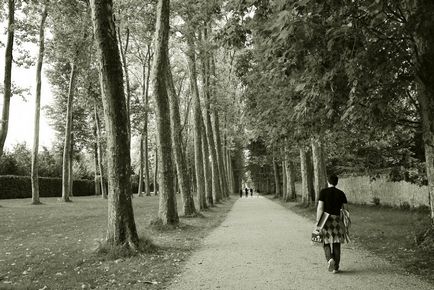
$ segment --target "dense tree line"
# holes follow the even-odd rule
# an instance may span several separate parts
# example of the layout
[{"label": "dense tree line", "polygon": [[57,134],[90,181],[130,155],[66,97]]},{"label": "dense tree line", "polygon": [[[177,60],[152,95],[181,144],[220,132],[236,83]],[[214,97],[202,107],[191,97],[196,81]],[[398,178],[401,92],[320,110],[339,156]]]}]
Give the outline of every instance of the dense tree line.
[{"label": "dense tree line", "polygon": [[[292,195],[293,176],[298,175],[302,182],[302,196],[305,203],[317,200],[319,189],[325,185],[325,172],[366,174],[389,173],[394,181],[401,179],[429,185],[430,200],[433,201],[432,123],[433,109],[432,73],[434,48],[433,43],[434,22],[432,1],[362,1],[275,1],[259,0],[255,1],[228,1],[227,9],[233,13],[221,35],[227,45],[237,48],[236,71],[244,89],[243,99],[249,128],[252,132],[252,145],[257,153],[250,163],[256,179],[260,180],[265,166],[274,170],[275,193],[280,196]],[[293,172],[294,163],[298,163],[301,171]],[[434,206],[431,201],[431,212],[434,219]]]},{"label": "dense tree line", "polygon": [[[36,62],[27,57],[30,66],[36,65],[35,117],[33,153],[25,148],[26,163],[21,165],[23,173],[32,175],[33,204],[39,203],[38,175],[61,174],[63,180],[62,201],[71,201],[72,181],[76,177],[77,165],[91,170],[98,191],[109,203],[107,240],[110,244],[127,246],[137,250],[138,238],[132,207],[131,176],[137,176],[139,183],[139,196],[151,195],[151,187],[160,199],[158,218],[162,224],[178,224],[177,203],[182,202],[182,215],[193,216],[198,212],[222,201],[238,188],[242,175],[241,164],[242,155],[239,122],[240,105],[234,66],[234,49],[221,47],[217,36],[222,18],[221,2],[152,0],[146,1],[129,0],[57,1],[42,0],[38,1],[4,1],[2,13],[9,22],[10,43],[7,47],[6,61],[16,59],[22,44],[30,42],[39,49]],[[42,109],[48,116],[56,131],[55,152],[39,149],[39,120]],[[5,88],[1,134],[2,140],[6,138],[10,95],[6,93],[10,82],[7,75],[13,75],[13,67],[6,67]],[[44,68],[54,96],[52,106],[40,108],[42,68]],[[15,173],[3,164],[17,157],[6,153],[2,158],[2,172]],[[53,154],[55,173],[47,173],[47,154]],[[22,29],[18,35],[13,24],[16,15],[22,16]],[[19,38],[14,50],[14,36]],[[106,189],[104,178],[109,181]]]}]

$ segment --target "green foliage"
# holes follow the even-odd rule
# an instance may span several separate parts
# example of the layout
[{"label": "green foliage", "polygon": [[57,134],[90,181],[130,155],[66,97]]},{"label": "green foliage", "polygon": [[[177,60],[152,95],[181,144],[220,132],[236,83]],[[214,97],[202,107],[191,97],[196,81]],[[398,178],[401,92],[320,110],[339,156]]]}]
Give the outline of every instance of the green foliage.
[{"label": "green foliage", "polygon": [[[415,6],[407,1],[346,1],[342,3],[334,1],[230,1],[226,7],[232,14],[227,23],[236,34],[245,33],[245,38],[253,39],[238,51],[235,65],[237,76],[243,84],[247,125],[254,138],[265,140],[267,146],[278,145],[283,138],[288,138],[293,147],[309,144],[311,136],[319,135],[327,136],[326,149],[329,154],[331,170],[342,173],[356,172],[364,173],[381,169],[400,168],[401,179],[422,183],[424,178],[415,178],[410,171],[424,175],[418,169],[423,161],[423,151],[420,133],[420,122],[415,85],[414,44],[412,34],[415,30]],[[228,40],[237,38],[228,36]]]},{"label": "green foliage", "polygon": [[26,143],[21,143],[14,146],[11,151],[6,151],[0,160],[0,175],[30,175],[31,161],[31,151],[27,147]]},{"label": "green foliage", "polygon": [[[18,143],[10,150],[5,152],[0,161],[0,175],[9,175],[30,176],[31,164],[31,150],[28,148],[26,143]],[[39,176],[46,177],[62,177],[62,147],[58,148],[54,147],[50,150],[44,146],[38,155],[38,166]],[[74,179],[93,179],[94,175],[94,170],[91,164],[93,164],[90,156],[82,152],[76,152],[73,162],[73,173]]]}]

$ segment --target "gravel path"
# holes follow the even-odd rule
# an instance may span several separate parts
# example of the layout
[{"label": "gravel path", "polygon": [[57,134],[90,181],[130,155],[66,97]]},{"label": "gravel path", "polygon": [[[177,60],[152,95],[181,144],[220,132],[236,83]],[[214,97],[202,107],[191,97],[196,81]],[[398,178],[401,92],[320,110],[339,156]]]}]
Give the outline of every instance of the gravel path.
[{"label": "gravel path", "polygon": [[322,248],[310,245],[310,234],[313,227],[312,223],[306,219],[265,198],[255,196],[238,200],[224,222],[205,239],[204,246],[191,257],[179,279],[173,282],[169,289],[327,289],[434,289],[433,286],[391,265],[386,261],[375,256],[367,251],[359,249],[353,244],[343,246],[341,264],[342,273],[334,274],[327,271],[326,264]]}]

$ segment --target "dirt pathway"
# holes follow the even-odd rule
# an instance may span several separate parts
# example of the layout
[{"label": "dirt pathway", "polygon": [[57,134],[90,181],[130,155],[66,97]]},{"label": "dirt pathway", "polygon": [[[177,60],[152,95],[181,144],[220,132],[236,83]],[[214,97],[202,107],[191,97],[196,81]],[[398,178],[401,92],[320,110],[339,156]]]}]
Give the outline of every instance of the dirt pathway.
[{"label": "dirt pathway", "polygon": [[345,245],[342,250],[341,273],[333,274],[327,271],[322,248],[317,246],[312,246],[309,241],[312,228],[311,222],[304,218],[265,198],[257,197],[239,199],[234,205],[226,220],[205,239],[204,246],[194,254],[188,262],[184,271],[168,289],[353,289],[433,289],[433,286],[392,266],[387,262],[366,251],[355,248],[354,244]]}]

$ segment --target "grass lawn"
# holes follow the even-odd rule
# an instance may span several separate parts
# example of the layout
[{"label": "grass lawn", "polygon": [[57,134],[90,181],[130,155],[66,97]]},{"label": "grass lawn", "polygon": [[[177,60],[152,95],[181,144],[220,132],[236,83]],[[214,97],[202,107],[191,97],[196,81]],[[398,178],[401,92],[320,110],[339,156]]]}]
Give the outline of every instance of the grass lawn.
[{"label": "grass lawn", "polygon": [[[379,206],[357,205],[350,204],[349,209],[352,222],[350,233],[352,240],[355,244],[364,248],[372,252],[411,273],[418,275],[434,285],[434,241],[432,236],[428,238],[423,245],[417,245],[416,240],[421,238],[421,233],[424,233],[430,226],[429,212],[423,212],[415,210],[402,210],[397,208],[383,207]],[[282,205],[305,217],[311,219],[313,224],[315,220],[316,208],[310,207],[307,208],[296,203],[284,203],[280,201]]]},{"label": "grass lawn", "polygon": [[162,289],[172,280],[176,278],[188,256],[200,245],[203,238],[210,231],[221,223],[232,206],[236,199],[232,198],[203,213],[203,217],[189,218],[181,218],[179,228],[160,230],[150,226],[150,221],[156,218],[158,210],[158,197],[134,197],[133,202],[136,223],[140,237],[149,237],[157,247],[155,251],[128,258],[110,260],[96,254],[97,247],[105,235],[107,219],[107,201],[97,197],[73,197],[73,203],[63,203],[54,198],[42,198],[43,205],[30,205],[31,199],[0,200],[0,289],[88,289],[92,288],[115,289]]}]

